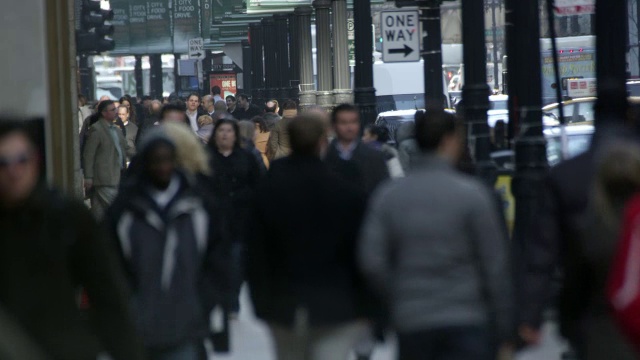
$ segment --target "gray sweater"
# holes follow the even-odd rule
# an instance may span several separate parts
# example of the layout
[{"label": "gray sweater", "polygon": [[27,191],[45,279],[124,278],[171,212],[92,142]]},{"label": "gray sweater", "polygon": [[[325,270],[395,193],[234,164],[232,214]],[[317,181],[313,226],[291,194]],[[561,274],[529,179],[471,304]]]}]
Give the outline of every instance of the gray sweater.
[{"label": "gray sweater", "polygon": [[392,321],[399,332],[410,332],[450,326],[471,326],[495,324],[500,340],[505,340],[510,334],[513,309],[513,293],[508,263],[507,245],[490,192],[479,182],[458,172],[443,159],[433,156],[426,156],[408,177],[391,182],[380,188],[374,197],[362,231],[359,250],[359,260],[361,268],[374,287],[390,300]]}]

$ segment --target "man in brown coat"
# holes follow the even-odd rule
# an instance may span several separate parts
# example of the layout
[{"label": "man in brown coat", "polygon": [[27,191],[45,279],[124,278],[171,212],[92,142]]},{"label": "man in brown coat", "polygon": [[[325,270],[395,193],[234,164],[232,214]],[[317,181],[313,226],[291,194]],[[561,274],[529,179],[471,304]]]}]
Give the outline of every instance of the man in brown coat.
[{"label": "man in brown coat", "polygon": [[297,116],[297,106],[295,102],[291,100],[286,100],[283,105],[283,116],[281,120],[276,123],[270,135],[267,146],[267,156],[271,162],[272,161],[290,155],[291,151],[289,139],[288,126],[291,121]]}]

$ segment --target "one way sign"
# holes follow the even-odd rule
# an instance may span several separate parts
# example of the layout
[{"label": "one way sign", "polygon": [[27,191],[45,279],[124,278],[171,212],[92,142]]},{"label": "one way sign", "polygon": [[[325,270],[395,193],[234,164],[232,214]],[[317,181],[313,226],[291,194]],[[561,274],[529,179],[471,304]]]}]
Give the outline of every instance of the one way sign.
[{"label": "one way sign", "polygon": [[391,11],[381,12],[381,28],[383,40],[383,47],[382,60],[385,62],[414,62],[420,60],[420,48],[419,19],[417,10],[410,10],[408,11]]},{"label": "one way sign", "polygon": [[194,38],[189,40],[189,58],[194,59],[204,59],[205,57],[205,53],[203,47],[203,38]]}]

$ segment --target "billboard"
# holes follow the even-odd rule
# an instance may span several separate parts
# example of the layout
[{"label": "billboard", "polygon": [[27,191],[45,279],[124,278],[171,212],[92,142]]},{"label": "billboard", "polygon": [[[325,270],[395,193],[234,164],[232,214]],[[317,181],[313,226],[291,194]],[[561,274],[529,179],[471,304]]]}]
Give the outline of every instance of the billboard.
[{"label": "billboard", "polygon": [[213,72],[209,74],[209,89],[215,86],[219,86],[221,90],[221,96],[224,98],[229,95],[235,96],[237,92],[237,74],[234,72]]}]

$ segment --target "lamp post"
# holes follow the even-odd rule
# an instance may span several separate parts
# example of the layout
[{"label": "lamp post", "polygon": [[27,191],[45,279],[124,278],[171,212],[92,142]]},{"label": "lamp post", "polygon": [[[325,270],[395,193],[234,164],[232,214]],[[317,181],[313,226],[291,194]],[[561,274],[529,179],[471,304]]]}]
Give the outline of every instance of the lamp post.
[{"label": "lamp post", "polygon": [[354,80],[355,84],[354,95],[354,102],[359,106],[361,122],[366,125],[374,123],[377,115],[377,110],[375,92],[373,81],[373,40],[371,34],[372,25],[371,14],[371,6],[369,0],[354,0],[354,24],[355,46],[355,69]]}]

